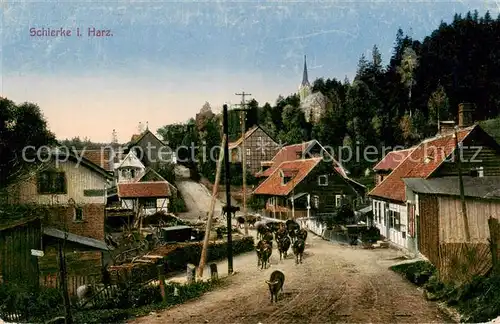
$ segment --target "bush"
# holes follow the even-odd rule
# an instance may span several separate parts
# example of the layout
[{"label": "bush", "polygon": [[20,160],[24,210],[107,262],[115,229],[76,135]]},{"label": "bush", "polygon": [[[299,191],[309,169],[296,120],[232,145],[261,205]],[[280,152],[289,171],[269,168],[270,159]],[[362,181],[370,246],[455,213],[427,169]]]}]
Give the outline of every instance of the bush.
[{"label": "bush", "polygon": [[4,284],[0,286],[0,309],[9,312],[18,312],[29,321],[43,321],[57,316],[63,312],[60,306],[64,304],[60,290],[53,288],[43,288],[36,290],[35,289],[15,284]]},{"label": "bush", "polygon": [[424,286],[429,280],[436,272],[436,269],[431,263],[424,261],[418,261],[413,263],[409,263],[392,266],[391,269],[392,270],[403,275],[407,279],[418,286]]}]

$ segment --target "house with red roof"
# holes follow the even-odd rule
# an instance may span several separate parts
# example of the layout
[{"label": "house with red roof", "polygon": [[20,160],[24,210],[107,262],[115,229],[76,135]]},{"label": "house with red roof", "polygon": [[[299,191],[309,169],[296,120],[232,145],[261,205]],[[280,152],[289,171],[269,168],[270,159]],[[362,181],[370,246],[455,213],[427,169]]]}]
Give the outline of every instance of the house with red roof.
[{"label": "house with red roof", "polygon": [[335,168],[333,168],[331,162],[322,157],[314,157],[310,158],[303,158],[280,162],[277,166],[273,166],[271,174],[256,188],[253,194],[266,200],[264,212],[269,217],[284,219],[335,213],[337,209],[344,203],[353,203],[362,196],[358,189]]},{"label": "house with red roof", "polygon": [[410,154],[413,148],[407,148],[409,149],[404,149],[391,151],[386,154],[382,159],[382,160],[375,165],[372,170],[374,171],[375,175],[375,187],[379,184]]},{"label": "house with red roof", "polygon": [[[269,160],[272,157],[279,151],[280,146],[261,126],[257,125],[247,130],[244,136],[242,136],[237,140],[228,144],[232,163],[242,163],[243,154],[246,154],[246,159],[247,169],[252,175],[261,170],[261,162]],[[245,153],[243,150],[243,137],[245,140]]]},{"label": "house with red roof", "polygon": [[372,200],[372,206],[374,213],[374,223],[380,230],[382,235],[401,248],[411,249],[411,242],[417,238],[416,223],[415,202],[408,199],[404,179],[411,178],[430,179],[458,175],[458,168],[459,164],[464,175],[485,176],[495,176],[500,175],[500,152],[498,143],[478,125],[474,125],[472,119],[472,111],[468,110],[466,106],[462,105],[459,108],[459,123],[457,129],[451,129],[447,126],[442,128],[436,136],[423,141],[412,149],[403,161],[398,164],[391,173],[382,180],[368,195]]}]

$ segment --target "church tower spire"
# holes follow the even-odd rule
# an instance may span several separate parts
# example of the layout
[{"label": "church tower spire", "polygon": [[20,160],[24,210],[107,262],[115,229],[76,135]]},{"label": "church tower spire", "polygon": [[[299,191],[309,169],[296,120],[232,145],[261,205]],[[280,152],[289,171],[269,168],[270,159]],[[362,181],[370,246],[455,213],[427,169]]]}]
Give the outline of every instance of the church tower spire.
[{"label": "church tower spire", "polygon": [[303,78],[301,86],[310,86],[309,80],[308,79],[308,75],[306,59],[306,55],[304,55],[304,65],[303,74]]},{"label": "church tower spire", "polygon": [[306,59],[306,55],[304,55],[304,64],[303,77],[302,82],[299,87],[299,95],[301,103],[311,94],[311,87],[310,83],[308,79],[308,75]]}]

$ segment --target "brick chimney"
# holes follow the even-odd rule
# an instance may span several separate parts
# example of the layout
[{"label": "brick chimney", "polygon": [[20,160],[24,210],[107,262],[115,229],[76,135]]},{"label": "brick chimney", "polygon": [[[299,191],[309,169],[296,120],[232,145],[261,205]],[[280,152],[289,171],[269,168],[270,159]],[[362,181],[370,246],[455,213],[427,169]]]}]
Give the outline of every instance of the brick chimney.
[{"label": "brick chimney", "polygon": [[458,113],[458,126],[461,128],[472,126],[474,123],[473,114],[475,110],[475,104],[471,103],[461,103],[459,104]]},{"label": "brick chimney", "polygon": [[454,131],[455,123],[454,121],[440,121],[439,124],[439,130],[438,134],[442,134],[449,133]]}]

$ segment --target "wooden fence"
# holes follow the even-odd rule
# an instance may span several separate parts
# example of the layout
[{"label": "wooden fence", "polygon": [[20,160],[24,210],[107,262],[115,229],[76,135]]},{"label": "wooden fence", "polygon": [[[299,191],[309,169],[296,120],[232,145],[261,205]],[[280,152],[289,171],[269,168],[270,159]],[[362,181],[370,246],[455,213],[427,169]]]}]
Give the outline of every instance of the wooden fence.
[{"label": "wooden fence", "polygon": [[[101,274],[92,274],[84,276],[80,275],[76,275],[68,274],[67,277],[67,281],[68,291],[70,296],[76,296],[77,288],[80,286],[87,284],[97,284],[101,283]],[[40,276],[40,286],[51,288],[60,288],[60,279],[58,273],[53,273]]]},{"label": "wooden fence", "polygon": [[473,277],[485,275],[492,267],[492,259],[489,243],[443,243],[439,245],[439,260],[436,264],[441,281],[446,282],[464,283],[470,281]]}]

